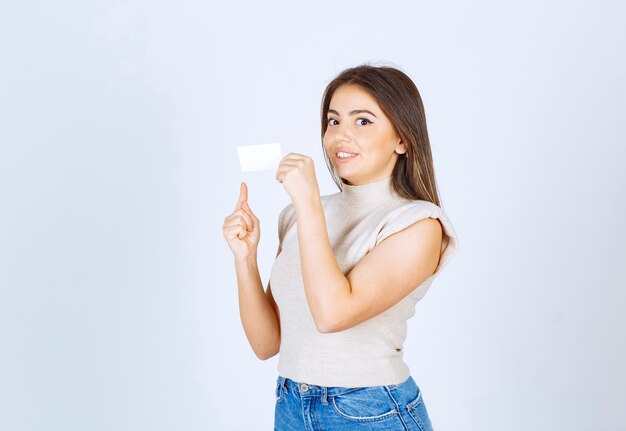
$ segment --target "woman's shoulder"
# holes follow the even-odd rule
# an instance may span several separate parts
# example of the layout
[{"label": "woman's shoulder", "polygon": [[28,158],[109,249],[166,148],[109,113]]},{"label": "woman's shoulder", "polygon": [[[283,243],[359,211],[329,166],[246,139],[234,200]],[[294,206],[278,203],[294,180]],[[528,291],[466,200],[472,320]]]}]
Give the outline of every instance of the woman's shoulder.
[{"label": "woman's shoulder", "polygon": [[395,220],[417,220],[428,217],[443,220],[449,223],[449,219],[443,208],[430,201],[424,200],[416,200],[396,199],[391,206],[387,210],[383,216],[383,223]]},{"label": "woman's shoulder", "polygon": [[410,200],[399,198],[393,200],[392,211],[412,210],[416,210],[427,211],[436,213],[443,212],[442,208],[434,203],[426,200]]},{"label": "woman's shoulder", "polygon": [[393,208],[384,215],[377,226],[378,234],[377,242],[381,241],[389,235],[401,230],[416,222],[426,218],[438,219],[441,223],[444,235],[451,241],[454,249],[456,249],[458,242],[457,235],[452,222],[442,207],[439,206],[432,202],[424,200],[405,200],[403,201],[397,201]]}]

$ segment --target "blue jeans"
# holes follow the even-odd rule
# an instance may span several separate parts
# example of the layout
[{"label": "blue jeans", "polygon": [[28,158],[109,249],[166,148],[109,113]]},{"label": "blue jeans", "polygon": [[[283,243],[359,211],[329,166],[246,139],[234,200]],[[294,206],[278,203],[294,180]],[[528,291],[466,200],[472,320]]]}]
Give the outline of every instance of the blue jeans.
[{"label": "blue jeans", "polygon": [[412,377],[397,385],[378,386],[351,388],[318,386],[301,382],[297,382],[279,375],[276,384],[276,397],[274,431],[386,430],[419,431],[432,431],[432,427],[421,392]]}]

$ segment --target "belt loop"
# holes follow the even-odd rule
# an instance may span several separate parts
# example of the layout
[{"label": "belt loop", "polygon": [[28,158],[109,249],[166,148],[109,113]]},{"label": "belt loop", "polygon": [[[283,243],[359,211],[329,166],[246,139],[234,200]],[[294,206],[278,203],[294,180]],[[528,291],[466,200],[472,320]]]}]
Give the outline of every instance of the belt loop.
[{"label": "belt loop", "polygon": [[288,392],[287,378],[283,377],[282,376],[282,381],[281,385],[283,386],[284,390],[285,393],[289,393]]},{"label": "belt loop", "polygon": [[323,405],[327,405],[328,403],[327,392],[327,388],[326,386],[322,386],[322,403]]}]

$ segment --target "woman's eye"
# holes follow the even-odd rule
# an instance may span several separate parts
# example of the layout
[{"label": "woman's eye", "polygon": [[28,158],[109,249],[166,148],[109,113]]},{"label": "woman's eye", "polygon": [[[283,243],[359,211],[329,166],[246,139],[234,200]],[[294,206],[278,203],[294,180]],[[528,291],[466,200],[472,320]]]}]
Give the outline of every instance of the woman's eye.
[{"label": "woman's eye", "polygon": [[[357,124],[363,126],[373,123],[369,120],[364,118],[360,118],[358,119],[357,120]],[[331,122],[336,121],[338,120],[331,118],[327,120],[329,126],[330,125],[334,125],[336,124]]]}]

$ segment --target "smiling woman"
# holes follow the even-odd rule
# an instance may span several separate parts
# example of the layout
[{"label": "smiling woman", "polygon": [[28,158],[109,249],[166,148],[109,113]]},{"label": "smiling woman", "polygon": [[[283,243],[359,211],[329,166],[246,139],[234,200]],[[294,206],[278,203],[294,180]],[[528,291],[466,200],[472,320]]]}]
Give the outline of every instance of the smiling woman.
[{"label": "smiling woman", "polygon": [[[322,144],[328,167],[341,192],[313,199],[294,199],[281,213],[279,219],[280,252],[273,266],[267,292],[280,316],[281,335],[275,429],[303,429],[316,421],[320,429],[418,429],[422,431],[432,429],[422,394],[402,358],[408,319],[415,314],[415,304],[425,295],[433,280],[456,252],[459,244],[453,226],[440,206],[422,102],[418,91],[409,77],[397,69],[364,65],[344,71],[326,87],[322,104]],[[303,166],[313,166],[308,157],[292,154],[283,159],[285,172],[293,171],[300,161]]]},{"label": "smiling woman", "polygon": [[434,278],[447,264],[459,246],[453,225],[439,203],[421,99],[414,83],[402,72],[393,68],[362,65],[344,71],[326,87],[322,105],[322,143],[327,164],[340,192],[320,196],[312,158],[291,152],[281,160],[275,176],[293,201],[280,212],[278,227],[279,246],[267,288],[263,295],[256,263],[259,223],[247,204],[247,190],[244,185],[236,210],[225,221],[224,232],[236,256],[241,318],[250,343],[258,357],[264,360],[279,353],[274,429],[348,430],[352,429],[417,430],[426,431],[432,429],[423,394],[411,376],[402,354],[409,318],[415,314],[415,304],[426,294]]}]

